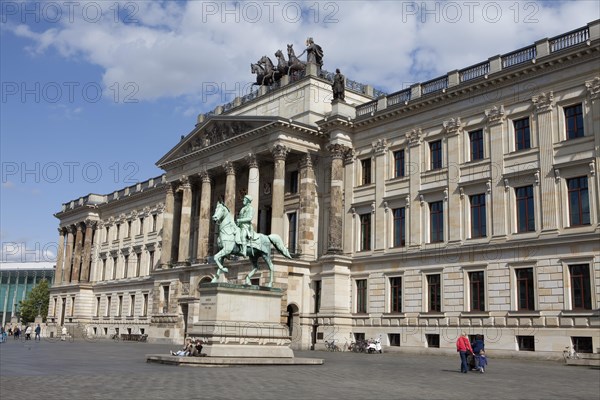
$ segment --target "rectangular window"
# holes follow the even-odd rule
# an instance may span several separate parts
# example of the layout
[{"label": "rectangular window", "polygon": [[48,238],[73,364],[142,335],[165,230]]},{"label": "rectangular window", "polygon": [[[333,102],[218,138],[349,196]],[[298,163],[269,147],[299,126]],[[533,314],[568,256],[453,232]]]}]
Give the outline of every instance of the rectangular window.
[{"label": "rectangular window", "polygon": [[163,286],[163,302],[162,313],[168,313],[169,307],[169,291],[170,287],[168,285],[164,285],[166,286]]},{"label": "rectangular window", "polygon": [[251,282],[251,286],[260,286],[260,278],[252,278],[250,280]]},{"label": "rectangular window", "polygon": [[533,268],[524,268],[520,269],[515,269],[516,276],[517,288],[517,302],[518,300],[517,309],[520,310],[535,310],[534,293]]},{"label": "rectangular window", "polygon": [[107,259],[105,258],[103,259],[102,260],[102,267],[100,280],[103,281],[106,279],[106,273]]},{"label": "rectangular window", "polygon": [[405,246],[406,234],[406,230],[405,207],[393,209],[393,247],[400,247]]},{"label": "rectangular window", "polygon": [[430,210],[430,242],[433,243],[443,242],[444,238],[443,232],[444,228],[443,219],[443,201],[433,202],[429,204]]},{"label": "rectangular window", "polygon": [[134,295],[130,295],[130,299],[129,316],[132,317],[134,316],[135,306],[135,302],[136,296]]},{"label": "rectangular window", "polygon": [[571,292],[572,308],[575,310],[592,310],[591,297],[591,283],[589,266],[586,264],[579,264],[577,265],[570,265],[569,269],[571,284]]},{"label": "rectangular window", "polygon": [[394,334],[388,334],[389,340],[389,345],[399,347],[400,345],[400,334],[396,333],[392,333]]},{"label": "rectangular window", "polygon": [[315,294],[315,301],[314,314],[319,313],[320,309],[321,298],[322,282],[319,280],[315,281],[314,280]]},{"label": "rectangular window", "polygon": [[529,121],[529,117],[521,119],[517,120],[516,119],[513,123],[515,134],[515,150],[523,150],[531,148],[530,131]]},{"label": "rectangular window", "polygon": [[142,316],[147,316],[148,304],[148,295],[149,294],[145,293],[143,295],[143,303]]},{"label": "rectangular window", "polygon": [[572,139],[579,138],[584,136],[583,115],[582,108],[582,104],[578,104],[573,106],[567,107],[564,108],[564,112],[566,125],[566,135],[567,139]]},{"label": "rectangular window", "polygon": [[371,214],[370,213],[366,214],[360,214],[360,251],[366,251],[371,249]]},{"label": "rectangular window", "polygon": [[149,253],[149,271],[153,271],[154,265],[154,250],[150,250]]},{"label": "rectangular window", "polygon": [[371,176],[371,159],[369,158],[367,159],[361,160],[362,174],[362,179],[361,183],[362,185],[366,185],[371,184],[372,181]]},{"label": "rectangular window", "polygon": [[517,232],[519,233],[535,231],[535,218],[534,209],[533,190],[533,186],[525,186],[527,187],[515,188],[517,211]]},{"label": "rectangular window", "polygon": [[593,342],[592,337],[571,337],[571,340],[573,348],[577,353],[593,353]]},{"label": "rectangular window", "polygon": [[100,309],[101,298],[102,297],[98,296],[96,298],[96,308],[94,316],[99,317]]},{"label": "rectangular window", "polygon": [[470,272],[468,275],[469,277],[470,293],[470,311],[485,311],[485,292],[484,275],[484,271],[478,271],[474,272]]},{"label": "rectangular window", "polygon": [[427,275],[428,293],[428,312],[441,312],[441,279],[440,274],[433,274]]},{"label": "rectangular window", "polygon": [[402,313],[402,277],[391,277],[390,280],[390,312]]},{"label": "rectangular window", "polygon": [[123,274],[123,278],[126,278],[130,276],[128,276],[129,260],[129,255],[125,255],[124,258],[124,265]]},{"label": "rectangular window", "polygon": [[590,212],[588,192],[588,185],[587,176],[570,179],[567,179],[569,206],[569,210],[570,226],[590,225]]},{"label": "rectangular window", "polygon": [[297,251],[296,247],[297,243],[297,213],[293,212],[294,213],[288,213],[288,249],[290,253],[296,253]]},{"label": "rectangular window", "polygon": [[426,334],[427,346],[430,348],[439,348],[440,346],[439,334]]},{"label": "rectangular window", "polygon": [[111,227],[107,226],[105,228],[105,239],[104,241],[105,243],[109,241],[109,238],[110,228]]},{"label": "rectangular window", "polygon": [[157,214],[153,214],[152,217],[152,228],[151,232],[156,232],[157,226]]},{"label": "rectangular window", "polygon": [[470,196],[471,212],[471,238],[480,238],[486,236],[486,194],[478,194]]},{"label": "rectangular window", "polygon": [[132,221],[127,221],[127,232],[126,237],[129,238],[131,237],[131,231],[132,225]]},{"label": "rectangular window", "polygon": [[535,351],[535,337],[533,336],[517,336],[516,339],[517,339],[518,349],[520,351]]},{"label": "rectangular window", "polygon": [[117,224],[116,227],[116,235],[115,240],[118,240],[120,236],[120,224]]},{"label": "rectangular window", "polygon": [[484,150],[483,133],[482,129],[470,132],[469,131],[470,149],[471,161],[484,159]]},{"label": "rectangular window", "polygon": [[298,193],[299,181],[299,175],[298,171],[291,171],[289,175],[288,185],[289,192],[293,194]]},{"label": "rectangular window", "polygon": [[139,218],[138,231],[138,235],[142,235],[144,232],[144,218],[142,217]]},{"label": "rectangular window", "polygon": [[75,306],[75,297],[73,297],[75,296],[71,297],[71,301],[70,316],[74,316]]},{"label": "rectangular window", "polygon": [[394,152],[394,177],[398,178],[399,177],[404,177],[405,175],[405,151],[403,150],[399,150]]},{"label": "rectangular window", "polygon": [[442,144],[441,140],[430,142],[430,164],[431,170],[439,169],[442,168]]},{"label": "rectangular window", "polygon": [[356,296],[357,294],[356,311],[358,313],[367,313],[367,282],[366,278],[361,280],[356,280]]},{"label": "rectangular window", "polygon": [[123,307],[123,297],[124,296],[120,295],[118,297],[117,309],[117,313],[116,316],[119,317],[123,316],[122,315]]},{"label": "rectangular window", "polygon": [[142,253],[140,252],[138,253],[136,253],[136,270],[135,277],[139,277],[140,276],[141,268],[141,263]]},{"label": "rectangular window", "polygon": [[107,296],[106,317],[110,317],[111,311],[111,296]]}]

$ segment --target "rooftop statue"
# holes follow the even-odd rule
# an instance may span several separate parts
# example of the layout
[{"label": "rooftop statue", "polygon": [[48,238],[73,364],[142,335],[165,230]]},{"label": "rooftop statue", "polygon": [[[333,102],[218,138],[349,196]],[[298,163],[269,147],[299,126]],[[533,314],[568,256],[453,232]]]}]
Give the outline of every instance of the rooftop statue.
[{"label": "rooftop statue", "polygon": [[243,256],[249,257],[254,268],[249,272],[245,278],[245,284],[250,285],[252,277],[258,269],[258,261],[259,257],[263,258],[270,270],[270,277],[267,286],[272,288],[274,267],[271,260],[271,244],[275,247],[279,253],[288,258],[292,258],[280,237],[276,234],[266,235],[254,232],[251,222],[252,218],[253,210],[250,204],[252,199],[248,194],[244,198],[244,206],[240,211],[238,220],[238,224],[235,223],[230,211],[223,203],[218,202],[214,213],[212,217],[213,221],[218,224],[218,237],[217,244],[221,250],[213,256],[218,268],[212,282],[217,282],[222,272],[227,274],[228,270],[222,263],[224,257],[232,255]]},{"label": "rooftop statue", "polygon": [[345,101],[345,77],[341,74],[340,69],[336,69],[336,73],[334,77],[332,86],[333,96],[333,100]]},{"label": "rooftop statue", "polygon": [[318,68],[318,74],[320,74],[323,63],[323,52],[322,47],[315,43],[312,37],[308,37],[305,43],[307,47],[299,56],[300,57],[305,53],[307,53],[307,63],[317,64]]}]

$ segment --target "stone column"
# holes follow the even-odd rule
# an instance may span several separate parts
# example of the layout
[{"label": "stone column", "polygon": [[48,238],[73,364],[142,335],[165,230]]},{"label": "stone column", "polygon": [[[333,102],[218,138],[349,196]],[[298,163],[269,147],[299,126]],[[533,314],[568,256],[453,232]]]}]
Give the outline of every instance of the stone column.
[{"label": "stone column", "polygon": [[342,252],[342,245],[343,227],[342,220],[343,204],[342,200],[343,174],[343,159],[344,155],[349,149],[345,146],[338,144],[331,144],[327,147],[332,156],[331,163],[330,203],[328,243],[327,254],[338,254]]},{"label": "stone column", "polygon": [[317,249],[315,233],[317,232],[318,209],[318,205],[316,189],[316,179],[314,173],[312,155],[306,154],[300,161],[299,175],[300,179],[299,196],[300,194],[300,205],[298,227],[298,249],[302,257],[307,257],[311,259],[315,259],[317,255]]},{"label": "stone column", "polygon": [[211,213],[211,178],[207,171],[204,171],[199,174],[202,182],[200,203],[199,218],[198,238],[197,253],[196,258],[198,262],[204,262],[208,254],[209,234]]},{"label": "stone column", "polygon": [[271,232],[280,236],[283,237],[283,224],[284,196],[285,174],[285,162],[289,149],[285,146],[281,144],[277,144],[271,149],[274,159],[274,174],[272,192],[272,207],[271,228]]},{"label": "stone column", "polygon": [[372,143],[373,154],[375,159],[374,184],[375,182],[375,211],[374,226],[372,232],[376,232],[373,242],[373,250],[377,250],[381,251],[385,249],[388,234],[387,233],[387,227],[385,223],[386,213],[383,207],[381,207],[385,190],[385,172],[387,164],[386,158],[388,148],[387,139],[380,139]]},{"label": "stone column", "polygon": [[[460,177],[460,161],[459,156],[461,143],[460,136],[464,134],[463,125],[460,118],[452,119],[443,122],[444,129],[447,134],[447,158],[446,163],[448,174],[447,188],[448,192],[447,200],[444,204],[444,239],[449,242],[458,242],[462,239],[461,214],[461,197],[458,193],[458,185]],[[430,212],[427,208],[426,212]]]},{"label": "stone column", "polygon": [[553,136],[552,111],[554,107],[554,100],[553,93],[549,91],[549,94],[542,93],[541,95],[532,97],[532,101],[535,107],[539,136],[539,146],[540,168],[541,173],[540,180],[542,207],[542,222],[541,220],[542,233],[548,233],[556,231],[558,226],[557,222],[558,212],[556,212],[558,204],[556,199],[557,193],[556,182],[553,165],[554,154],[553,143]]},{"label": "stone column", "polygon": [[65,232],[64,228],[58,228],[59,236],[56,264],[55,274],[54,281],[57,285],[61,285],[63,273],[64,253],[64,238]]},{"label": "stone column", "polygon": [[[259,188],[260,182],[259,165],[255,154],[250,153],[245,157],[249,167],[248,182],[248,194],[252,197],[253,201],[253,208],[258,211],[259,207]],[[252,224],[255,230],[256,229],[258,220],[258,212],[255,212],[252,218]]]},{"label": "stone column", "polygon": [[225,204],[235,218],[236,185],[235,166],[233,162],[229,161],[225,161],[222,166],[225,171],[226,175],[226,180],[224,200]]},{"label": "stone column", "polygon": [[73,254],[74,238],[75,227],[71,225],[67,227],[67,246],[65,255],[63,271],[62,278],[62,282],[70,282],[73,258]]},{"label": "stone column", "polygon": [[189,263],[190,261],[189,247],[190,239],[191,214],[192,196],[191,185],[188,178],[184,175],[181,179],[181,183],[179,188],[182,192],[181,218],[179,239],[178,254],[177,262],[183,264]]},{"label": "stone column", "polygon": [[347,227],[343,231],[343,237],[342,239],[343,253],[348,254],[352,253],[354,249],[355,229],[355,212],[350,212],[349,208],[353,203],[353,199],[355,179],[355,168],[354,170],[355,153],[353,149],[349,149],[343,152],[344,176],[344,194],[342,208],[343,206],[343,226]]},{"label": "stone column", "polygon": [[420,150],[422,142],[422,132],[420,128],[416,128],[406,134],[408,145],[408,163],[406,172],[409,176],[409,195],[406,202],[407,210],[406,208],[409,228],[409,234],[407,248],[420,248],[422,241],[422,213],[426,212],[422,206],[419,194],[421,183],[421,174],[426,168],[424,164],[421,160]]},{"label": "stone column", "polygon": [[83,250],[82,265],[81,282],[90,282],[90,262],[92,258],[92,243],[93,233],[96,227],[97,221],[87,220],[85,221],[86,229]]},{"label": "stone column", "polygon": [[490,179],[491,179],[490,185],[491,195],[487,195],[486,199],[491,198],[491,204],[486,204],[487,217],[487,221],[491,221],[491,224],[487,223],[487,235],[493,239],[504,239],[507,233],[506,202],[506,192],[504,182],[502,178],[502,171],[504,171],[504,144],[503,146],[505,114],[504,108],[502,105],[485,111],[488,124],[488,132],[490,139],[490,160],[492,167]]},{"label": "stone column", "polygon": [[79,282],[79,276],[83,244],[83,226],[82,228],[83,223],[77,223],[77,231],[75,241],[75,252],[73,261],[73,265],[71,275],[71,282],[75,283]]},{"label": "stone column", "polygon": [[168,268],[171,261],[173,224],[174,200],[174,194],[172,185],[168,183],[166,192],[165,209],[163,215],[163,222],[161,252],[161,261],[160,259],[161,268]]}]

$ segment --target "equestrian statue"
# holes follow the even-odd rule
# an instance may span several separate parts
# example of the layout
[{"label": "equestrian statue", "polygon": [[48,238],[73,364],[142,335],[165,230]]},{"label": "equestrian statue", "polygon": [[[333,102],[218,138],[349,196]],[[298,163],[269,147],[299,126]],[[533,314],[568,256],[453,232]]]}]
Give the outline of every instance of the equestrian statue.
[{"label": "equestrian statue", "polygon": [[227,273],[228,269],[223,266],[223,258],[233,255],[248,257],[252,263],[253,268],[245,278],[245,284],[251,285],[251,279],[258,269],[258,259],[262,258],[266,263],[270,272],[269,283],[265,286],[272,287],[274,267],[271,258],[271,244],[275,247],[280,254],[287,258],[292,258],[281,238],[276,234],[267,235],[254,232],[252,225],[253,210],[251,204],[253,198],[248,194],[244,198],[244,207],[240,210],[236,224],[229,209],[222,202],[218,202],[211,220],[218,224],[218,236],[217,243],[220,251],[213,256],[218,268],[212,282],[217,282],[222,273]]}]

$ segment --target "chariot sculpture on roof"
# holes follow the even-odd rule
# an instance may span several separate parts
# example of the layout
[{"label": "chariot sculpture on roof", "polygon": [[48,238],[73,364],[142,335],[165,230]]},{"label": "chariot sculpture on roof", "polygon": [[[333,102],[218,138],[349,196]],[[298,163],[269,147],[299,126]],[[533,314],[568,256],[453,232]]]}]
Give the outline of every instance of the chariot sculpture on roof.
[{"label": "chariot sculpture on roof", "polygon": [[[309,38],[305,41],[307,48],[297,57],[293,48],[293,44],[287,44],[287,50],[288,60],[286,60],[284,54],[281,50],[277,50],[274,54],[277,60],[277,66],[274,65],[270,58],[265,55],[259,59],[256,63],[251,63],[251,73],[256,75],[256,82],[252,85],[265,85],[269,86],[279,81],[284,76],[288,76],[306,69],[306,65],[311,63],[317,65],[317,71],[320,76],[323,60],[323,50],[318,44],[314,43],[313,38]],[[308,54],[306,62],[301,61],[300,58],[304,53]]]}]

